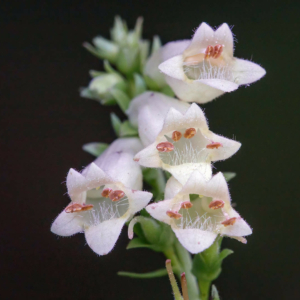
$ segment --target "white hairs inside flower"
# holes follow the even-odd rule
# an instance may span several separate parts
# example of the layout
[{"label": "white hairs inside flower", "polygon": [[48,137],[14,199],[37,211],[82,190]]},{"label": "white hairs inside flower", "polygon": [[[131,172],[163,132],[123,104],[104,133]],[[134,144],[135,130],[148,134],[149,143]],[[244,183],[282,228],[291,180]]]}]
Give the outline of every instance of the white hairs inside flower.
[{"label": "white hairs inside flower", "polygon": [[221,227],[222,229],[222,223],[226,218],[221,208],[219,209],[210,209],[208,204],[212,202],[212,198],[206,197],[198,197],[192,201],[193,206],[190,208],[180,208],[179,213],[183,216],[175,221],[176,226],[182,229],[198,229],[206,231],[214,232],[218,232]]},{"label": "white hairs inside flower", "polygon": [[[173,166],[175,166],[187,163],[202,163],[211,161],[211,156],[217,148],[206,148],[214,142],[204,136],[201,131],[193,128],[188,129],[187,128],[180,130],[176,131],[181,137],[177,141],[172,138],[174,132],[164,136],[167,139],[168,143],[172,144],[173,150],[164,152],[159,150],[159,155],[163,163]],[[191,137],[186,138],[185,133],[191,129],[195,130],[195,134]],[[223,145],[218,146],[223,148]]]},{"label": "white hairs inside flower", "polygon": [[[92,209],[85,212],[79,213],[83,219],[85,226],[97,225],[105,221],[120,218],[128,211],[129,205],[128,197],[124,194],[118,201],[113,201],[108,197],[103,197],[102,194],[103,190],[108,187],[107,186],[103,186],[98,189],[93,189],[87,192],[86,205],[93,205]],[[108,186],[112,191],[119,190],[118,186]]]},{"label": "white hairs inside flower", "polygon": [[184,72],[188,78],[193,80],[208,79],[218,79],[225,80],[233,82],[235,82],[235,77],[234,79],[232,69],[230,64],[225,64],[216,65],[212,64],[209,60],[203,60],[203,61],[199,63],[194,65],[190,65],[184,64],[183,67]]}]

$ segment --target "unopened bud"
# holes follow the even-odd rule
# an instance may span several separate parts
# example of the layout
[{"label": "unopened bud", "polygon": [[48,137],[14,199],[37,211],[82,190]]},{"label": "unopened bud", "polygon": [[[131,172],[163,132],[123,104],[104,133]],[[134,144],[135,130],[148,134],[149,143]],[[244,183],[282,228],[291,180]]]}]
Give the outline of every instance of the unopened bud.
[{"label": "unopened bud", "polygon": [[222,224],[226,227],[232,225],[234,225],[237,219],[238,218],[234,217],[229,219],[228,219],[222,222]]},{"label": "unopened bud", "polygon": [[209,204],[209,208],[214,209],[214,210],[217,209],[223,208],[225,204],[224,201],[220,200],[215,200],[213,201]]},{"label": "unopened bud", "polygon": [[182,136],[181,132],[177,131],[174,131],[172,134],[172,139],[175,141],[179,141],[180,140]]},{"label": "unopened bud", "polygon": [[189,139],[195,136],[196,132],[196,129],[194,128],[190,128],[186,130],[184,134],[184,137],[188,139]]},{"label": "unopened bud", "polygon": [[181,218],[183,216],[177,212],[171,211],[173,210],[169,210],[165,213],[171,218],[177,219],[176,220]]},{"label": "unopened bud", "polygon": [[114,202],[118,201],[125,196],[125,193],[123,191],[119,190],[114,190],[116,191],[112,191],[109,195],[109,198]]},{"label": "unopened bud", "polygon": [[104,188],[101,194],[103,197],[108,198],[110,193],[113,191],[113,190],[109,188],[105,188],[105,190]]},{"label": "unopened bud", "polygon": [[156,146],[156,147],[159,152],[170,152],[174,150],[174,145],[172,143],[168,142],[162,142],[160,143]]}]

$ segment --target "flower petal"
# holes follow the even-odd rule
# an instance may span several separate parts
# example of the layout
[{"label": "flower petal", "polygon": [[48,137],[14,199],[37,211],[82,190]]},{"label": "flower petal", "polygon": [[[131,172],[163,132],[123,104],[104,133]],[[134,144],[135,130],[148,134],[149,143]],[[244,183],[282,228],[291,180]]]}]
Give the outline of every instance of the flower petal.
[{"label": "flower petal", "polygon": [[179,80],[185,80],[186,78],[183,67],[183,56],[181,55],[177,55],[165,61],[161,64],[159,66],[160,71],[167,75]]},{"label": "flower petal", "polygon": [[105,255],[109,253],[113,248],[121,232],[122,228],[127,220],[127,218],[122,218],[114,219],[105,221],[95,226],[91,226],[85,229],[85,234],[86,240],[91,249],[96,253],[100,255]]},{"label": "flower petal", "polygon": [[173,227],[172,228],[173,230],[180,243],[191,253],[194,254],[199,253],[210,247],[213,243],[217,236],[217,234],[213,232],[205,231],[198,229],[180,229]]},{"label": "flower petal", "polygon": [[153,195],[149,192],[146,192],[137,190],[125,189],[124,191],[126,194],[128,198],[129,202],[129,214],[132,215],[133,215],[141,210],[146,207],[146,206],[150,201]]},{"label": "flower petal", "polygon": [[166,184],[164,196],[165,196],[165,199],[170,199],[174,197],[182,188],[182,184],[173,176],[171,177],[170,177]]},{"label": "flower petal", "polygon": [[196,82],[200,82],[213,88],[220,90],[224,92],[231,92],[237,89],[238,89],[239,85],[233,82],[227,80],[215,79],[199,79],[201,80],[196,80]]},{"label": "flower petal", "polygon": [[236,82],[240,85],[253,83],[263,77],[266,73],[265,69],[262,68],[262,67],[255,63],[246,60],[235,58],[232,64],[232,72]]},{"label": "flower petal", "polygon": [[195,55],[200,53],[204,53],[207,46],[209,45],[213,45],[215,44],[214,35],[214,31],[209,25],[204,22],[202,23],[201,23],[197,30],[196,30],[194,35],[189,46],[184,52],[184,57]]},{"label": "flower petal", "polygon": [[221,234],[224,235],[236,237],[242,236],[246,236],[252,234],[252,230],[245,220],[241,218],[238,218],[235,223],[234,225],[228,226],[223,228]]},{"label": "flower petal", "polygon": [[63,236],[70,236],[80,232],[83,232],[83,227],[82,218],[79,213],[67,213],[63,210],[54,221],[52,224],[51,228],[51,232],[58,235]]},{"label": "flower petal", "polygon": [[156,148],[156,143],[153,143],[135,155],[134,160],[136,161],[141,165],[146,167],[159,168],[161,167],[162,163],[158,152]]},{"label": "flower petal", "polygon": [[222,44],[224,48],[223,49],[223,54],[225,54],[228,58],[233,57],[234,45],[234,41],[233,34],[228,24],[224,23],[215,31],[214,35],[215,39],[215,43],[220,44]]},{"label": "flower petal", "polygon": [[202,104],[210,101],[224,94],[224,91],[214,88],[208,85],[201,82],[193,81],[187,82],[180,80],[167,76],[166,80],[176,95],[179,99],[188,102],[194,102]]},{"label": "flower petal", "polygon": [[162,62],[168,60],[168,59],[178,55],[181,55],[184,51],[190,45],[191,41],[189,40],[177,40],[179,41],[170,42],[163,46],[162,51],[163,49],[162,56]]}]

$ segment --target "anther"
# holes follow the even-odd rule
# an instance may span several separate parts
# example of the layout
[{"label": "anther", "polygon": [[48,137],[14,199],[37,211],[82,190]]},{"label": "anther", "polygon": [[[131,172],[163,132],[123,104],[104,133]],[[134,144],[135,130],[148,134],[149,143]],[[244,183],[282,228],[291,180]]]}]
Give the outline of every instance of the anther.
[{"label": "anther", "polygon": [[184,137],[188,139],[189,139],[195,136],[196,134],[196,129],[194,128],[190,128],[186,130],[184,134]]},{"label": "anther", "polygon": [[112,191],[109,195],[109,198],[114,202],[119,201],[120,199],[124,197],[125,193],[123,191],[119,190],[114,190],[116,191]]},{"label": "anther", "polygon": [[73,203],[69,205],[65,208],[65,212],[67,213],[71,213],[90,210],[93,208],[93,205],[88,205],[82,204],[84,205],[77,203]]},{"label": "anther", "polygon": [[101,194],[103,197],[108,198],[110,194],[113,190],[109,188],[105,188],[105,190],[104,188]]},{"label": "anther", "polygon": [[223,145],[221,143],[217,142],[212,142],[212,143],[207,145],[206,148],[209,149],[218,149],[219,147],[223,147]]},{"label": "anther", "polygon": [[223,49],[223,45],[219,44],[217,45],[215,45],[214,48],[214,52],[212,56],[215,60],[216,59],[220,57],[222,53]]},{"label": "anther", "polygon": [[181,208],[186,209],[190,208],[194,205],[189,201],[186,201],[181,203]]},{"label": "anther", "polygon": [[182,136],[181,132],[177,131],[174,131],[172,134],[172,139],[175,141],[179,141],[180,140]]},{"label": "anther", "polygon": [[217,209],[223,208],[225,204],[224,201],[220,200],[216,200],[212,201],[209,205],[209,208],[216,210]]},{"label": "anther", "polygon": [[238,218],[234,217],[229,219],[228,219],[222,222],[222,224],[226,227],[232,225],[234,225],[237,219]]},{"label": "anther", "polygon": [[172,143],[168,142],[162,142],[160,143],[156,146],[156,147],[159,152],[170,152],[174,150],[174,145]]},{"label": "anther", "polygon": [[182,215],[178,213],[171,210],[169,210],[165,213],[171,218],[177,219],[176,220],[181,218],[182,216]]},{"label": "anther", "polygon": [[213,56],[214,54],[214,50],[213,46],[209,45],[206,49],[205,54],[205,59],[207,59]]}]

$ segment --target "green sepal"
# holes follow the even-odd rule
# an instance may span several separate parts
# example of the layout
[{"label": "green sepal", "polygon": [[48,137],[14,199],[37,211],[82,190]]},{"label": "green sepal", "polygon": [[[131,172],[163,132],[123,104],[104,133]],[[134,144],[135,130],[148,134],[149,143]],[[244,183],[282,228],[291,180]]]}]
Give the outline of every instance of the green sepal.
[{"label": "green sepal", "polygon": [[130,250],[128,249],[141,248],[148,248],[152,249],[154,247],[151,244],[147,243],[144,239],[140,238],[135,238],[133,239],[129,242],[129,243],[126,248],[126,249]]},{"label": "green sepal", "polygon": [[103,64],[104,70],[108,73],[115,74],[119,74],[117,75],[121,76],[110,64],[108,60],[104,60]]},{"label": "green sepal", "polygon": [[140,73],[143,73],[144,67],[147,59],[149,55],[149,51],[150,43],[148,40],[141,40],[139,43],[139,69]]},{"label": "green sepal", "polygon": [[107,149],[108,145],[109,144],[97,142],[93,142],[91,143],[83,144],[82,149],[90,154],[91,154],[97,157],[99,156]]},{"label": "green sepal", "polygon": [[92,78],[94,78],[100,76],[106,75],[106,72],[94,70],[90,70],[89,73]]},{"label": "green sepal", "polygon": [[115,113],[111,113],[110,115],[112,126],[115,132],[115,133],[119,138],[120,134],[120,128],[122,123],[121,122],[121,121]]},{"label": "green sepal", "polygon": [[151,51],[151,55],[160,49],[162,45],[159,35],[158,37],[157,35],[153,37],[152,47]]},{"label": "green sepal", "polygon": [[84,42],[83,45],[84,48],[86,49],[92,54],[98,58],[102,59],[102,57],[96,48],[89,43],[88,42]]},{"label": "green sepal", "polygon": [[115,62],[118,55],[119,50],[119,46],[113,42],[104,38],[100,36],[98,36],[93,39],[93,44],[94,44],[99,55],[102,59],[107,59],[111,62],[113,63]]},{"label": "green sepal", "polygon": [[116,61],[116,64],[119,70],[123,73],[127,75],[130,75],[139,70],[139,58],[138,60],[139,54],[139,49],[137,48],[132,49],[132,48],[127,47],[123,47],[120,52]]},{"label": "green sepal", "polygon": [[90,99],[95,100],[99,102],[103,105],[115,105],[116,103],[116,102],[113,98],[107,97],[109,98],[104,98],[100,97],[98,93],[96,91],[92,90],[87,87],[82,87],[84,88],[80,88],[79,92],[81,97]]},{"label": "green sepal", "polygon": [[225,178],[227,182],[228,182],[235,177],[236,177],[237,174],[233,172],[224,172],[223,175]]},{"label": "green sepal", "polygon": [[155,271],[146,273],[140,273],[124,272],[122,271],[118,272],[119,277],[120,276],[124,276],[134,278],[148,279],[151,278],[162,277],[168,275],[167,270],[165,269],[160,269]]},{"label": "green sepal", "polygon": [[211,296],[212,300],[220,300],[219,294],[217,289],[215,285],[212,285],[211,294]]},{"label": "green sepal", "polygon": [[136,73],[134,73],[133,78],[133,82],[131,88],[131,93],[133,97],[133,98],[145,92],[147,88],[146,85],[146,84],[142,76]]},{"label": "green sepal", "polygon": [[143,178],[145,182],[151,186],[151,191],[153,194],[154,199],[158,200],[159,199],[163,199],[163,197],[166,181],[163,171],[161,169],[149,168],[144,168],[143,171]]},{"label": "green sepal", "polygon": [[127,27],[126,22],[122,20],[120,16],[116,16],[114,21],[114,25],[110,32],[112,40],[118,44],[122,44],[120,45],[125,44],[128,31]]},{"label": "green sepal", "polygon": [[149,89],[150,90],[155,91],[159,91],[160,89],[157,83],[153,79],[146,75],[144,75],[144,79]]},{"label": "green sepal", "polygon": [[175,95],[175,94],[171,88],[171,87],[167,85],[165,86],[161,89],[161,93],[162,93],[170,97],[174,97]]},{"label": "green sepal", "polygon": [[126,93],[119,89],[115,88],[114,87],[111,91],[111,94],[115,100],[116,100],[119,106],[122,110],[125,114],[129,106],[130,100]]},{"label": "green sepal", "polygon": [[128,120],[126,120],[120,125],[119,136],[122,137],[133,137],[138,136],[138,132],[137,128],[133,127]]}]

